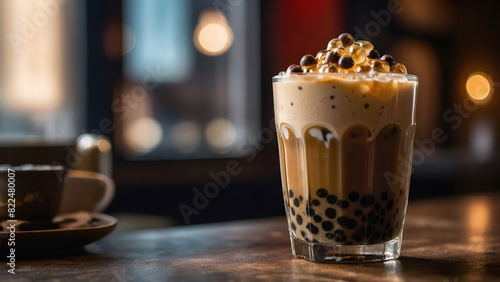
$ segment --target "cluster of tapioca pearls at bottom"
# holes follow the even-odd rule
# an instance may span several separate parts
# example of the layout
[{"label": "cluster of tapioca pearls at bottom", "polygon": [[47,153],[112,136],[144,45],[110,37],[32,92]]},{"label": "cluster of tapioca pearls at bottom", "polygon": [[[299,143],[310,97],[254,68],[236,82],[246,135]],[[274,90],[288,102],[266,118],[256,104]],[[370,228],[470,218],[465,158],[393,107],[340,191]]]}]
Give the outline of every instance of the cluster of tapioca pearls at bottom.
[{"label": "cluster of tapioca pearls at bottom", "polygon": [[355,191],[349,192],[346,199],[339,199],[335,194],[329,194],[325,188],[319,188],[315,194],[310,196],[308,201],[301,195],[296,196],[292,190],[288,190],[289,216],[291,221],[290,226],[295,236],[299,239],[309,242],[350,245],[355,244],[368,243],[372,244],[384,242],[396,237],[401,228],[402,214],[401,216],[402,204],[401,197],[403,190],[401,190],[396,200],[387,192],[382,192],[378,195],[361,195]]},{"label": "cluster of tapioca pearls at bottom", "polygon": [[318,52],[316,56],[309,54],[303,56],[299,65],[295,64],[290,65],[287,70],[286,74],[301,73],[370,73],[374,72],[393,73],[407,74],[407,68],[401,63],[396,62],[394,58],[389,54],[381,56],[369,41],[355,41],[351,34],[347,33],[343,33],[337,38],[332,39],[328,44],[327,48]]}]

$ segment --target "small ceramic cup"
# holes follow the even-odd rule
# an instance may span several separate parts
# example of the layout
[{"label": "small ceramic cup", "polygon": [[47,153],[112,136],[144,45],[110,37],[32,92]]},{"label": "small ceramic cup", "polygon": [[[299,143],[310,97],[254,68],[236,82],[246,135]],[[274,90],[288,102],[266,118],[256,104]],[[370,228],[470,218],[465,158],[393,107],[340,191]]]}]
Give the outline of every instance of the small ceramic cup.
[{"label": "small ceramic cup", "polygon": [[0,165],[0,220],[18,219],[23,220],[37,220],[50,219],[60,212],[70,212],[82,210],[93,212],[101,212],[108,206],[114,197],[115,187],[113,181],[108,177],[99,173],[75,170],[67,170],[61,166],[27,164],[18,166]]}]

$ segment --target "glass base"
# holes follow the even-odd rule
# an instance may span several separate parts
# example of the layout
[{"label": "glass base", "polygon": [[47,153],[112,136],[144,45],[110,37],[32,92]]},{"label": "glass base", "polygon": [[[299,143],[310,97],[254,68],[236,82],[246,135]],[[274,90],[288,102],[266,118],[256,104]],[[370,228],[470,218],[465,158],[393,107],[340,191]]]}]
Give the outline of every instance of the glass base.
[{"label": "glass base", "polygon": [[395,259],[399,257],[401,248],[402,234],[400,234],[397,238],[383,243],[362,245],[351,245],[329,244],[307,242],[297,239],[292,234],[290,235],[293,255],[298,258],[302,258],[314,262],[341,263],[374,262]]}]

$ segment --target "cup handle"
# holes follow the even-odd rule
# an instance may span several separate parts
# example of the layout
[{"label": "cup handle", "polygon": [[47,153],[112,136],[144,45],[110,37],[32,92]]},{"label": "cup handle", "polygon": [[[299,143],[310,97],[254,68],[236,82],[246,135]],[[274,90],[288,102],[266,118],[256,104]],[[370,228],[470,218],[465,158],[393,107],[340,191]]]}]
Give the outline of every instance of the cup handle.
[{"label": "cup handle", "polygon": [[99,212],[103,212],[108,207],[115,195],[115,186],[113,180],[104,174],[90,171],[78,170],[70,169],[67,174],[64,185],[64,189],[61,204],[59,211],[61,213],[80,211]]}]

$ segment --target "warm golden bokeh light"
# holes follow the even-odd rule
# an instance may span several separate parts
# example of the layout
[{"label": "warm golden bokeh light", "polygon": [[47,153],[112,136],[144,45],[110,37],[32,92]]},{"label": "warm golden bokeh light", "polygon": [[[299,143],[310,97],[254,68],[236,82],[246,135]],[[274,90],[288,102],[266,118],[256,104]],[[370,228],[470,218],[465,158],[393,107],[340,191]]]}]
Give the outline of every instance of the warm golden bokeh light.
[{"label": "warm golden bokeh light", "polygon": [[230,26],[228,24],[224,14],[216,10],[209,9],[204,11],[200,14],[200,18],[193,35],[193,42],[198,51],[209,56],[216,56],[225,53],[233,43],[233,33]]},{"label": "warm golden bokeh light", "polygon": [[484,198],[478,198],[470,203],[468,210],[468,228],[471,235],[483,235],[487,231],[488,225],[490,222],[490,212],[488,209],[488,205]]},{"label": "warm golden bokeh light", "polygon": [[163,131],[161,126],[157,120],[151,117],[142,117],[126,125],[125,131],[124,140],[130,150],[134,153],[139,155],[147,153],[151,151],[159,145],[162,139],[163,135]]},{"label": "warm golden bokeh light", "polygon": [[97,143],[97,146],[100,152],[105,153],[106,153],[110,152],[112,148],[111,144],[108,140],[104,139],[100,139]]},{"label": "warm golden bokeh light", "polygon": [[205,132],[205,136],[208,142],[214,151],[221,153],[225,153],[234,143],[236,139],[237,135],[236,129],[232,123],[228,119],[219,117],[211,120],[207,125]]},{"label": "warm golden bokeh light", "polygon": [[468,77],[466,84],[466,89],[469,96],[473,99],[477,101],[481,101],[486,99],[493,91],[491,80],[490,76],[484,73],[480,72],[475,72]]}]

